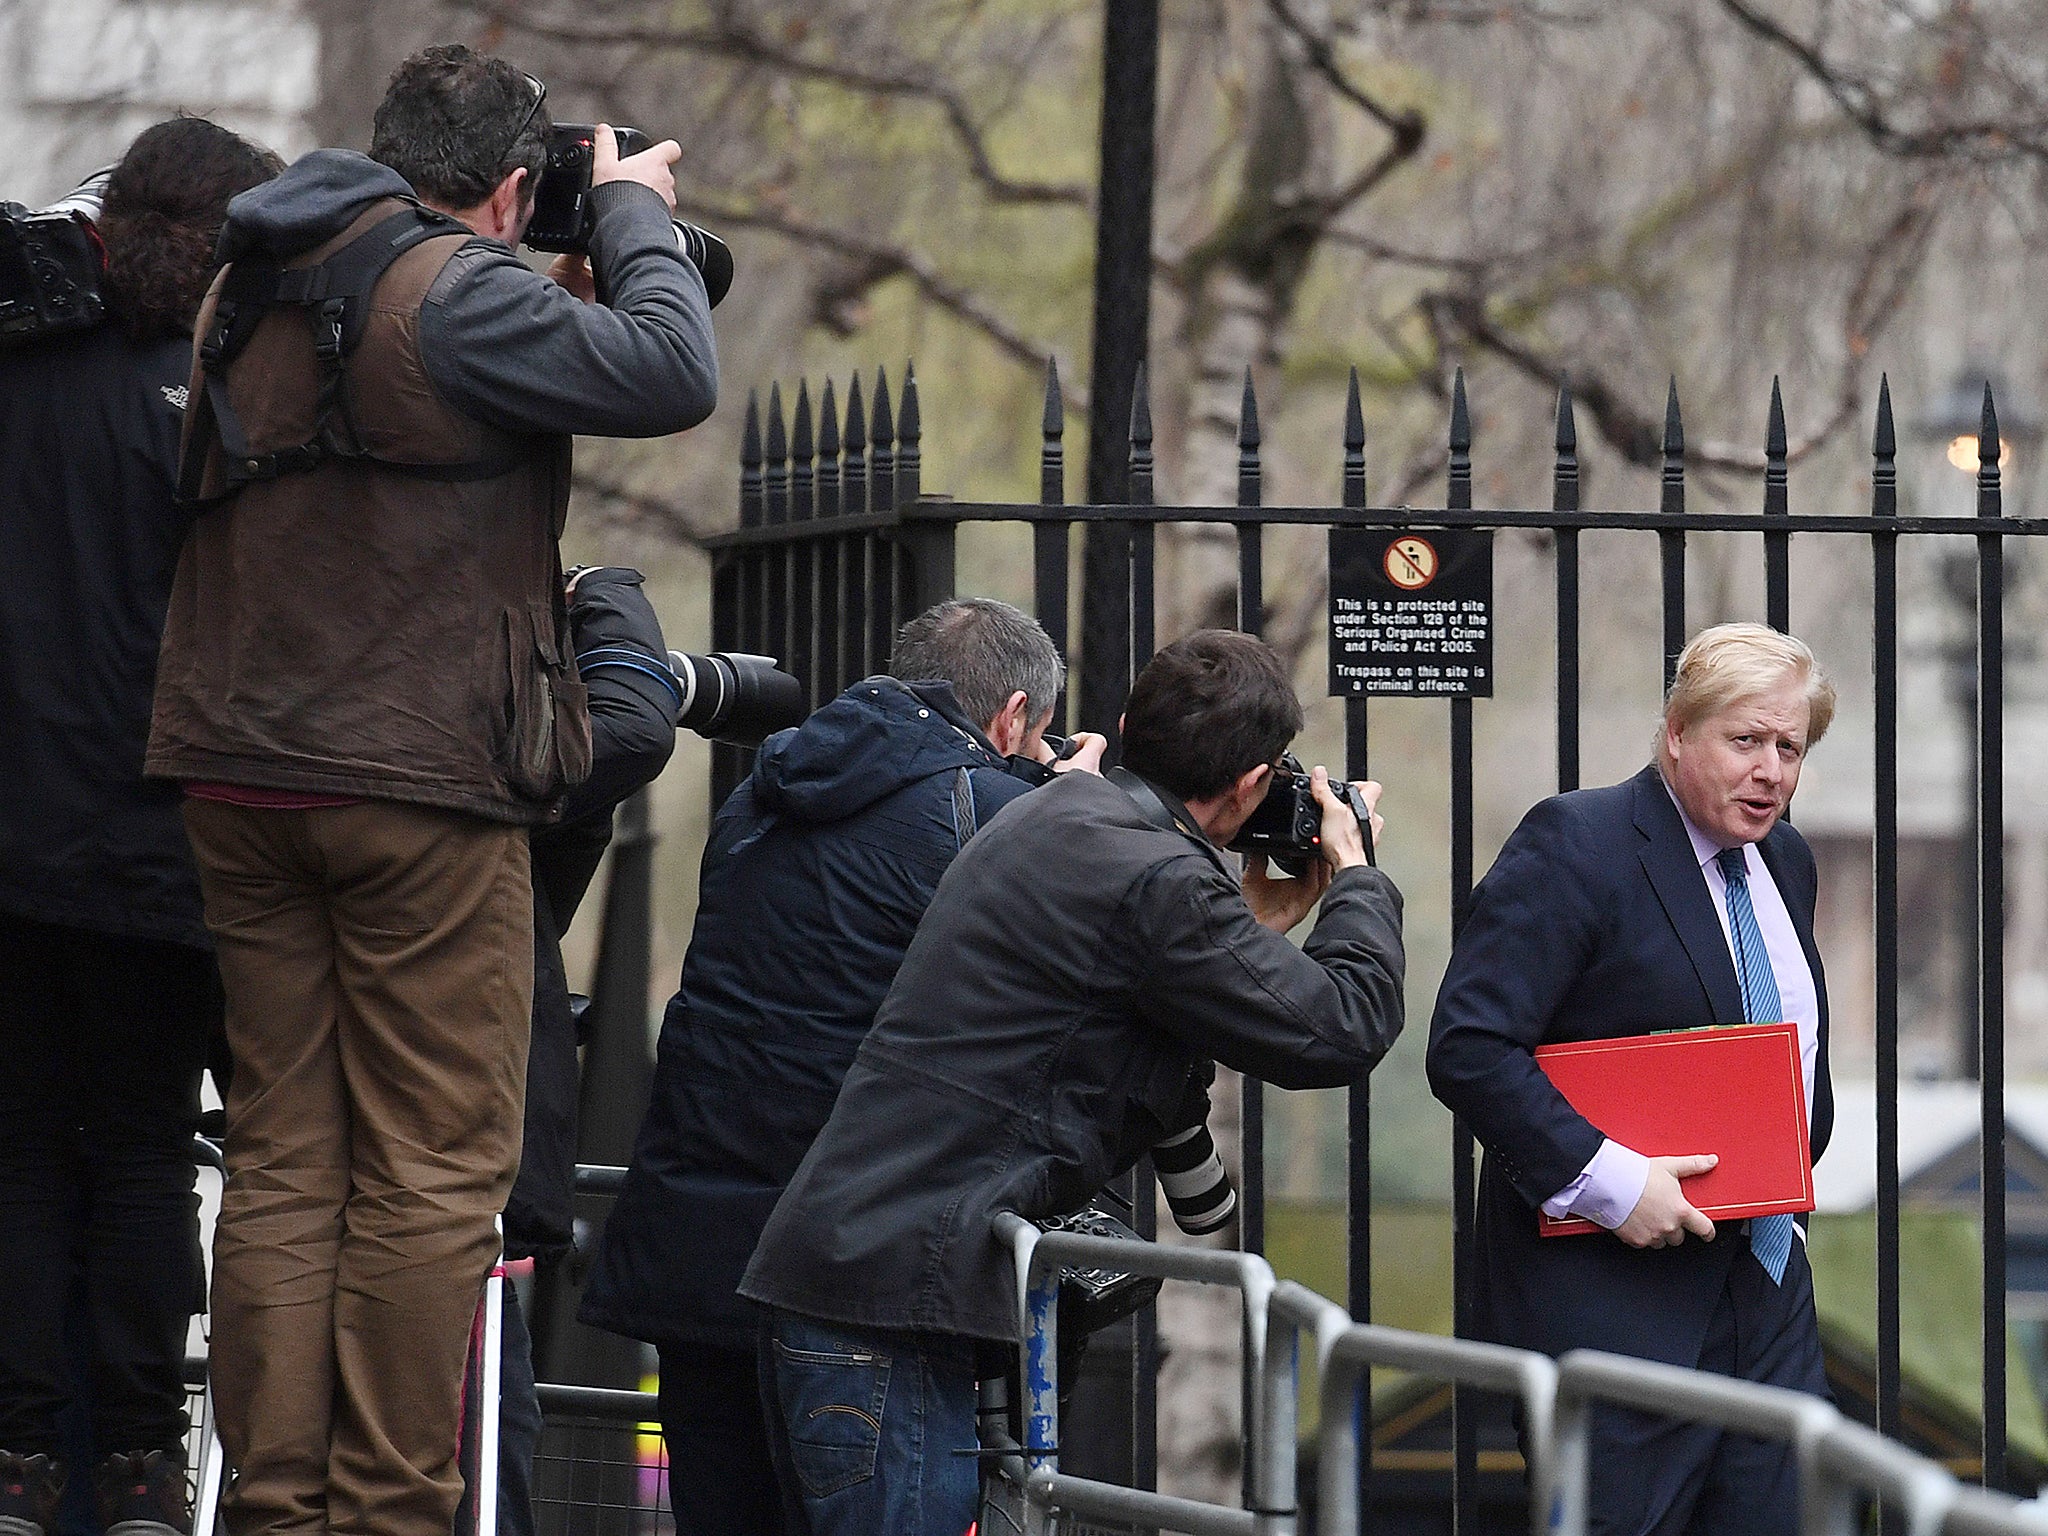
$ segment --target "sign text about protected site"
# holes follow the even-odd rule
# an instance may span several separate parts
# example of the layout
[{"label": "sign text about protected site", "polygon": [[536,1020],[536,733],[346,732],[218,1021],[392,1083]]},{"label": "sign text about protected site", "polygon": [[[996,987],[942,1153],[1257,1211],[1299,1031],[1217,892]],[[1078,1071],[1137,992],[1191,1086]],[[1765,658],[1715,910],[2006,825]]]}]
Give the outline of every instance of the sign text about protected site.
[{"label": "sign text about protected site", "polygon": [[1491,533],[1483,530],[1432,530],[1421,532],[1337,529],[1330,532],[1329,692],[1335,696],[1402,696],[1491,697],[1493,616]]}]

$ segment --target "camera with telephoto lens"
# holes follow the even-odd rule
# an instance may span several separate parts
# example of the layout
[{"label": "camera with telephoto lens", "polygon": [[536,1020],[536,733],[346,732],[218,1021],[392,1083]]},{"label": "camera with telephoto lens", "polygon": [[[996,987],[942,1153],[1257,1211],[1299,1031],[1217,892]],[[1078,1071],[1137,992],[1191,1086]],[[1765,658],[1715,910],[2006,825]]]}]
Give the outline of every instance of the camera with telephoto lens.
[{"label": "camera with telephoto lens", "polygon": [[[1284,754],[1274,769],[1269,792],[1228,845],[1230,850],[1248,856],[1264,856],[1293,878],[1302,878],[1320,852],[1323,809],[1314,794],[1311,776],[1292,752]],[[1332,777],[1331,788],[1359,820],[1368,864],[1375,862],[1371,829],[1371,815],[1356,787]]]},{"label": "camera with telephoto lens", "polygon": [[1165,1194],[1176,1226],[1189,1235],[1203,1235],[1221,1230],[1237,1211],[1237,1195],[1205,1122],[1201,1122],[1156,1144],[1151,1153],[1158,1181]]},{"label": "camera with telephoto lens", "polygon": [[710,740],[746,747],[757,747],[769,734],[801,723],[809,711],[800,679],[780,670],[776,658],[746,653],[694,654],[671,650],[668,658],[682,693],[676,724]]},{"label": "camera with telephoto lens", "polygon": [[11,346],[48,336],[87,329],[101,321],[105,312],[101,288],[106,256],[95,225],[112,171],[110,166],[94,173],[63,200],[37,211],[15,202],[0,202],[0,346]]},{"label": "camera with telephoto lens", "polygon": [[[548,135],[545,164],[535,192],[533,214],[523,239],[533,249],[558,253],[587,254],[595,218],[588,204],[595,161],[596,128],[588,124],[555,124]],[[681,251],[702,276],[710,305],[716,307],[729,290],[735,271],[730,249],[716,235],[680,220],[671,220]],[[652,141],[640,130],[626,127],[613,129],[621,159],[651,147]]]}]

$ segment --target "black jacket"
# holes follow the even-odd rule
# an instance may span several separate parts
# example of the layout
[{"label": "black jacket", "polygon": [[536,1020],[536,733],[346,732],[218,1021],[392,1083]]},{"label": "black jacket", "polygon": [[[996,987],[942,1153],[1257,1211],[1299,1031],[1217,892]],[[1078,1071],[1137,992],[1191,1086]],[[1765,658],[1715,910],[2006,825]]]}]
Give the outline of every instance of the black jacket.
[{"label": "black jacket", "polygon": [[8,786],[0,817],[0,911],[94,931],[209,947],[175,785],[145,781],[142,770],[158,651],[172,577],[188,520],[172,503],[190,343],[181,337],[136,346],[109,325],[0,353],[0,543],[8,575],[0,607],[0,782]]},{"label": "black jacket", "polygon": [[536,973],[520,1168],[504,1214],[508,1257],[564,1252],[571,1240],[580,1076],[577,1031],[560,945],[611,837],[613,809],[619,801],[661,773],[673,750],[680,690],[667,670],[665,643],[656,615],[642,592],[640,572],[608,566],[583,573],[567,611],[580,673],[589,691],[594,763],[589,778],[571,793],[561,822],[530,833],[534,895]]},{"label": "black jacket", "polygon": [[1385,875],[1364,867],[1335,875],[1304,951],[1254,921],[1233,867],[1168,796],[1174,824],[1156,823],[1116,781],[1070,773],[1013,806],[972,842],[946,873],[827,1124],[775,1210],[740,1289],[745,1297],[827,1320],[1010,1340],[1018,1337],[1014,1271],[991,1226],[1003,1209],[1034,1217],[1074,1211],[1164,1135],[1187,1124],[1210,1057],[1290,1089],[1358,1083],[1394,1042],[1403,1021],[1399,893]]},{"label": "black jacket", "polygon": [[956,818],[955,790],[965,772],[980,822],[1025,792],[943,683],[903,684],[878,676],[855,685],[795,730],[773,737],[716,819],[703,861],[697,920],[678,991],[665,1016],[650,1107],[639,1132],[630,1171],[583,1299],[583,1320],[655,1343],[751,1348],[757,1314],[735,1294],[739,1279],[776,1199],[831,1111],[834,1098],[940,879],[969,828]]}]

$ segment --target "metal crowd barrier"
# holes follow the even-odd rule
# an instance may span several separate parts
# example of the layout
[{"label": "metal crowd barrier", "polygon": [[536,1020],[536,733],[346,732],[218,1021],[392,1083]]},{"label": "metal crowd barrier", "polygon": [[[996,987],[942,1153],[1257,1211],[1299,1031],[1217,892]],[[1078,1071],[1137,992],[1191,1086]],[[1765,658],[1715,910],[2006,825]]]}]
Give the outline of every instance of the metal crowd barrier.
[{"label": "metal crowd barrier", "polygon": [[1295,1529],[1295,1399],[1291,1379],[1280,1392],[1262,1392],[1252,1400],[1246,1429],[1247,1509],[1233,1509],[1064,1474],[1058,1471],[1057,1300],[1061,1267],[1070,1263],[1238,1289],[1243,1295],[1247,1378],[1272,1385],[1265,1367],[1269,1305],[1276,1283],[1269,1265],[1259,1256],[1235,1252],[1163,1246],[1061,1231],[1045,1233],[1010,1212],[995,1217],[996,1233],[1013,1251],[1024,1333],[1022,1380],[1025,1445],[998,1464],[998,1473],[1019,1480],[1024,1500],[1026,1536],[1050,1536],[1054,1511],[1139,1523],[1196,1536],[1292,1536]]},{"label": "metal crowd barrier", "polygon": [[[1518,1396],[1524,1411],[1524,1437],[1530,1448],[1532,1531],[1539,1536],[1550,1528],[1542,1513],[1551,1506],[1552,1422],[1558,1370],[1547,1356],[1501,1346],[1354,1322],[1341,1306],[1292,1281],[1278,1284],[1270,1304],[1268,1368],[1270,1395],[1293,1389],[1295,1382],[1280,1382],[1278,1361],[1292,1373],[1296,1367],[1294,1343],[1302,1327],[1314,1330],[1321,1385],[1317,1475],[1317,1531],[1350,1536],[1361,1528],[1358,1431],[1362,1389],[1370,1366],[1383,1365]],[[1285,1330],[1288,1348],[1271,1342],[1275,1326]]]},{"label": "metal crowd barrier", "polygon": [[[1587,1531],[1591,1413],[1602,1402],[1790,1443],[1800,1467],[1800,1536],[1851,1536],[1861,1530],[1866,1500],[1900,1511],[1907,1536],[2048,1536],[2048,1508],[1962,1484],[1931,1460],[1844,1417],[1832,1405],[1801,1393],[1602,1352],[1576,1351],[1557,1362],[1539,1353],[1355,1322],[1335,1303],[1293,1282],[1279,1282],[1258,1256],[1040,1230],[1008,1212],[994,1224],[1014,1256],[1022,1329],[1025,1445],[999,1444],[993,1470],[1022,1496],[1024,1536],[1050,1536],[1061,1514],[1119,1520],[1197,1536],[1292,1536],[1297,1528],[1296,1475],[1300,1334],[1311,1332],[1320,1373],[1317,1536],[1357,1536],[1362,1527],[1358,1479],[1361,1390],[1369,1367],[1382,1364],[1519,1398],[1534,1536],[1582,1536]],[[1219,1506],[1062,1474],[1058,1469],[1057,1299],[1060,1269],[1069,1264],[1235,1288],[1243,1295],[1248,1416],[1245,1428],[1245,1508]]]}]

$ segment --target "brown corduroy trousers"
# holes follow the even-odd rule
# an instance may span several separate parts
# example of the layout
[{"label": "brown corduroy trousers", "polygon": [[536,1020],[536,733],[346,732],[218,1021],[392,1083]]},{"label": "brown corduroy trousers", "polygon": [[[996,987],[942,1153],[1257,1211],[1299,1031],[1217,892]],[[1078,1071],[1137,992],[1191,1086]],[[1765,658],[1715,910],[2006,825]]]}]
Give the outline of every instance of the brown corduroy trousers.
[{"label": "brown corduroy trousers", "polygon": [[235,1476],[222,1504],[229,1536],[334,1532],[362,1536],[448,1536],[462,1486],[456,1458],[465,1351],[480,1287],[499,1250],[496,1228],[518,1161],[534,967],[527,831],[433,808],[380,802],[310,810],[251,808],[192,799],[185,812],[225,986],[233,1076],[227,1102],[227,1177],[213,1253],[211,1371],[220,1434]]}]

